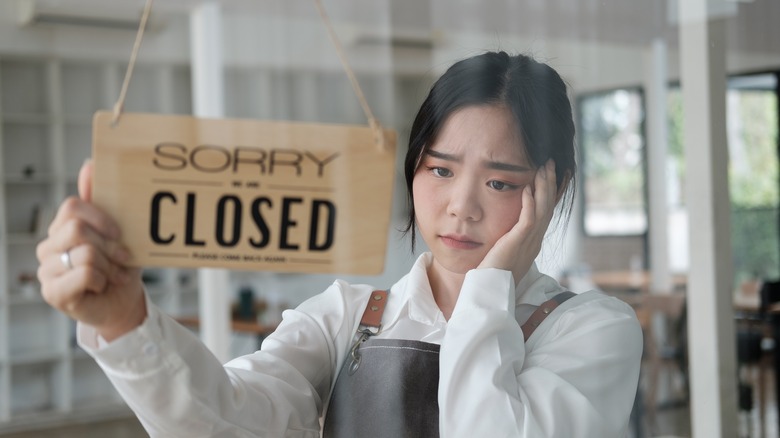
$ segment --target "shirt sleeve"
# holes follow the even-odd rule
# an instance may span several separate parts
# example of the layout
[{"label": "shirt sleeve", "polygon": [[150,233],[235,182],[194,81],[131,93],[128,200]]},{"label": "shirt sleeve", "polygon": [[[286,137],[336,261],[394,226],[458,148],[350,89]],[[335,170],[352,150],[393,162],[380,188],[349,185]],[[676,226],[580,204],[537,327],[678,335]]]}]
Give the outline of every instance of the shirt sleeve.
[{"label": "shirt sleeve", "polygon": [[334,368],[344,355],[351,337],[350,318],[345,316],[351,307],[346,301],[341,287],[335,284],[322,293],[309,300],[294,310],[285,311],[283,321],[275,332],[264,341],[262,350],[233,360],[223,366],[197,337],[147,300],[148,317],[143,324],[133,331],[105,345],[100,345],[98,334],[89,326],[79,325],[78,342],[97,362],[152,437],[241,437],[272,436],[319,437],[319,419],[324,398],[329,394]]},{"label": "shirt sleeve", "polygon": [[578,438],[625,436],[637,386],[642,348],[641,330],[633,310],[620,300],[594,294],[595,298],[575,297],[562,305],[539,327],[526,345],[521,329],[514,316],[515,302],[514,283],[510,272],[494,269],[477,269],[467,274],[441,346],[439,401],[441,436],[454,437],[464,436]]}]

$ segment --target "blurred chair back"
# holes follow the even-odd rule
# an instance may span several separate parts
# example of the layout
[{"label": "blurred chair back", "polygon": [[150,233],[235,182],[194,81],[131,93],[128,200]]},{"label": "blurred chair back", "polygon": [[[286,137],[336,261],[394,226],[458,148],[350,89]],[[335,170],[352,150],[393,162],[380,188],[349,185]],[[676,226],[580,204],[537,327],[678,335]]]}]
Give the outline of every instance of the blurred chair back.
[{"label": "blurred chair back", "polygon": [[780,280],[766,280],[761,283],[759,293],[760,303],[758,315],[737,315],[736,323],[737,359],[738,371],[739,407],[740,413],[746,413],[748,418],[755,407],[754,398],[758,399],[758,411],[760,436],[765,436],[766,411],[767,413],[766,375],[770,367],[769,358],[774,348],[773,343],[772,327],[777,323],[778,313],[772,310],[773,305],[780,302]]},{"label": "blurred chair back", "polygon": [[760,311],[762,315],[766,315],[769,309],[769,307],[776,303],[780,302],[780,280],[766,280],[762,282],[760,290]]},{"label": "blurred chair back", "polygon": [[[686,297],[684,292],[671,292],[673,293],[643,294],[637,312],[645,337],[645,352],[643,362],[643,373],[647,373],[644,384],[646,419],[652,433],[657,431],[656,417],[658,409],[668,406],[676,406],[681,403],[687,403],[688,399],[687,336],[687,326]],[[680,383],[675,399],[668,397],[663,401],[658,401],[658,393],[661,369],[666,370],[670,378],[670,393],[672,393],[675,377]],[[656,328],[654,321],[663,321],[662,327]],[[656,332],[664,333],[660,340]]]}]

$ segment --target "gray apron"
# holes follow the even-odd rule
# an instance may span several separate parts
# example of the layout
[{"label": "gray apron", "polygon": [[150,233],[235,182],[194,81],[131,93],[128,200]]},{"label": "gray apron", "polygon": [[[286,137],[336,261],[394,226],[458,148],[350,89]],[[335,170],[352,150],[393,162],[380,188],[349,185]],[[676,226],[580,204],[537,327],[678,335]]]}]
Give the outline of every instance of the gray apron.
[{"label": "gray apron", "polygon": [[[378,333],[387,293],[383,291],[375,291],[369,301],[357,334],[357,338],[340,371],[331,395],[323,428],[323,438],[423,438],[439,436],[438,419],[439,345],[417,341],[390,339],[379,339],[370,337]],[[564,292],[539,306],[522,328],[526,341],[536,328],[557,306],[576,294]]]},{"label": "gray apron", "polygon": [[439,345],[416,341],[368,338],[359,348],[359,364],[356,368],[352,357],[348,357],[341,369],[331,396],[323,431],[323,438],[363,438],[438,437],[438,419]]}]

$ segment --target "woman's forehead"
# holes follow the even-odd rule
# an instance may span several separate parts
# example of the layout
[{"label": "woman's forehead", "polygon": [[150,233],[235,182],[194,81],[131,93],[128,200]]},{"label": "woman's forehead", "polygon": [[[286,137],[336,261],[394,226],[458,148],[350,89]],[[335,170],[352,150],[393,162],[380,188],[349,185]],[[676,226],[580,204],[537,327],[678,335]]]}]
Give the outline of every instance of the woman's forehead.
[{"label": "woman's forehead", "polygon": [[448,116],[431,148],[439,152],[457,155],[475,155],[483,159],[494,161],[510,161],[528,164],[527,156],[519,128],[510,110],[504,106],[488,105],[462,107]]}]

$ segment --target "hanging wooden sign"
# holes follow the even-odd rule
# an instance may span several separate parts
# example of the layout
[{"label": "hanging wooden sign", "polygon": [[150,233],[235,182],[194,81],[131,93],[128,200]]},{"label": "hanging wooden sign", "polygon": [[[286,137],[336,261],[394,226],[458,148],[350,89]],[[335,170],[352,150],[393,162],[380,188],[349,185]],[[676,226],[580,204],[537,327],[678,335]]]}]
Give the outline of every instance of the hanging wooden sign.
[{"label": "hanging wooden sign", "polygon": [[94,161],[93,202],[113,217],[120,226],[134,266],[207,267],[310,273],[378,274],[383,271],[390,218],[395,159],[395,131],[384,130],[384,149],[375,145],[374,131],[370,127],[243,120],[200,119],[187,116],[124,113],[116,126],[112,126],[112,112],[97,112],[93,122],[93,157]]}]

